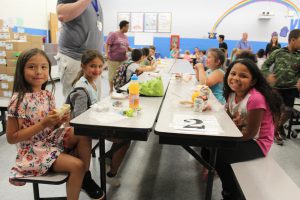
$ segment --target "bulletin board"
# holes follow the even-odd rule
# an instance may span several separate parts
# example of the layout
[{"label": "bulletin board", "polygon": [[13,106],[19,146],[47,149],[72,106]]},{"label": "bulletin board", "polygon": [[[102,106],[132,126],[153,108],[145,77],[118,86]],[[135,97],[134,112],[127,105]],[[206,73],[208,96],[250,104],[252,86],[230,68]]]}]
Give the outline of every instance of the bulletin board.
[{"label": "bulletin board", "polygon": [[117,21],[117,26],[119,26],[120,21],[124,20],[128,21],[130,26],[129,28],[129,32],[138,32],[153,33],[157,32],[164,33],[169,33],[171,32],[172,20],[172,13],[168,12],[160,12],[162,13],[154,12],[118,12]]},{"label": "bulletin board", "polygon": [[144,32],[157,32],[157,13],[145,13],[144,16]]},{"label": "bulletin board", "polygon": [[144,13],[131,13],[131,23],[130,21],[131,32],[143,32],[144,24]]},{"label": "bulletin board", "polygon": [[[119,24],[121,21],[125,21],[124,20],[129,22],[129,24],[131,20],[130,19],[130,15],[131,17],[130,12],[119,12],[117,16],[117,28],[119,28]],[[129,26],[129,31],[131,31],[130,27]]]},{"label": "bulletin board", "polygon": [[158,16],[158,32],[161,32],[166,33],[171,32],[172,17],[171,13],[159,13]]}]

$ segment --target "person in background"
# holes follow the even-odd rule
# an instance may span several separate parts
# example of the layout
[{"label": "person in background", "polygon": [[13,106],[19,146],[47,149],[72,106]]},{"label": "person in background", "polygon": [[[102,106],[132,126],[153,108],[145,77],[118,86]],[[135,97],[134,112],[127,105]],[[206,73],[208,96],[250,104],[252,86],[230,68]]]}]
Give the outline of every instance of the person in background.
[{"label": "person in background", "polygon": [[155,46],[149,46],[149,52],[150,50],[149,55],[150,56],[152,57],[154,62],[155,62],[156,58],[155,56],[156,52],[156,50]]},{"label": "person in background", "polygon": [[201,62],[206,70],[206,61],[207,57],[206,54],[206,50],[201,50],[199,54],[200,58],[199,56],[199,62],[200,64]]},{"label": "person in background", "polygon": [[[13,95],[9,104],[8,109],[7,129],[6,131],[7,141],[12,144],[17,144],[17,154],[15,166],[11,170],[10,182],[18,186],[26,184],[14,181],[14,177],[42,176],[49,171],[60,172],[67,172],[69,175],[66,186],[67,198],[71,200],[78,200],[81,188],[93,199],[103,199],[105,194],[92,178],[89,170],[91,150],[90,142],[90,138],[83,136],[74,136],[74,128],[67,126],[70,119],[70,111],[66,112],[61,115],[55,108],[54,89],[55,85],[51,76],[51,63],[45,52],[39,49],[31,49],[23,52],[18,59],[14,82]],[[45,90],[50,77],[52,88],[52,92]],[[77,157],[67,153],[73,151],[79,156]]]},{"label": "person in background", "polygon": [[233,48],[231,52],[230,61],[230,63],[234,61],[235,61],[237,53],[238,53],[239,49],[237,48]]},{"label": "person in background", "polygon": [[170,58],[177,59],[179,58],[179,51],[176,44],[173,44],[171,49],[170,52]]},{"label": "person in background", "polygon": [[288,40],[288,46],[283,48],[278,49],[272,52],[269,56],[264,63],[262,67],[262,71],[266,78],[268,82],[281,96],[284,102],[284,106],[282,106],[282,112],[280,120],[277,127],[276,126],[275,135],[280,144],[283,144],[282,138],[279,136],[286,137],[283,125],[290,118],[294,103],[294,99],[299,96],[299,88],[297,87],[300,80],[300,29],[294,29],[289,33]]},{"label": "person in background", "polygon": [[228,52],[228,47],[226,42],[224,42],[225,36],[223,35],[219,35],[218,38],[219,46],[220,50],[221,48],[225,49],[225,57],[227,60]]},{"label": "person in background", "polygon": [[[97,49],[101,54],[103,51],[104,42],[103,29],[103,13],[99,0],[80,0],[76,1],[64,0],[57,0],[57,5],[56,9],[58,17],[62,24],[58,45],[58,53],[56,57],[60,73],[60,80],[62,84],[63,94],[66,97],[71,92],[72,88],[71,84],[80,70],[80,60],[83,52],[88,49]],[[97,87],[100,91],[101,85],[101,79],[98,79]]]},{"label": "person in background", "polygon": [[124,20],[119,23],[119,31],[113,32],[109,34],[106,41],[105,52],[108,59],[107,63],[108,69],[108,78],[109,80],[110,94],[113,90],[113,81],[116,75],[117,70],[121,65],[124,62],[128,59],[127,54],[128,51],[131,51],[131,48],[129,46],[129,42],[127,36],[124,34],[128,32],[129,26],[129,22]]},{"label": "person in background", "polygon": [[242,36],[242,38],[237,44],[236,48],[238,48],[240,50],[247,50],[252,51],[252,49],[251,45],[248,40],[248,33],[246,33],[244,32]]},{"label": "person in background", "polygon": [[276,49],[281,48],[281,44],[279,43],[278,42],[278,34],[277,32],[273,32],[271,36],[271,38],[270,42],[266,45],[265,52],[266,57],[268,57],[271,53],[273,51]]},{"label": "person in background", "polygon": [[[239,129],[243,136],[235,148],[229,148],[219,149],[217,155],[215,168],[222,182],[222,195],[225,200],[238,200],[243,199],[235,179],[235,176],[231,167],[231,163],[241,162],[267,156],[268,153],[273,143],[274,133],[274,121],[277,120],[280,114],[280,108],[281,102],[276,93],[271,88],[254,62],[249,59],[245,58],[243,59],[238,59],[229,65],[224,78],[224,96],[227,101],[226,106],[225,105],[228,114]],[[201,152],[204,159],[208,161],[209,160],[210,152],[204,148]]]},{"label": "person in background", "polygon": [[266,58],[265,57],[265,53],[264,49],[259,49],[257,53],[256,52],[257,65],[259,69],[261,69],[264,62],[265,62]]},{"label": "person in background", "polygon": [[225,60],[225,56],[223,52],[219,49],[213,48],[208,50],[208,53],[206,61],[206,65],[208,68],[208,70],[204,71],[204,66],[201,62],[195,65],[196,78],[199,82],[200,84],[207,85],[212,91],[212,92],[221,104],[225,104],[225,100],[223,96],[223,81],[225,72],[222,69]]},{"label": "person in background", "polygon": [[191,63],[192,61],[192,59],[190,55],[190,51],[188,50],[186,50],[183,56],[183,60],[184,59]]},{"label": "person in background", "polygon": [[257,63],[257,59],[255,54],[252,53],[252,51],[246,50],[239,50],[236,54],[236,58],[235,60],[239,59],[243,59],[246,58],[251,60],[255,63]]},{"label": "person in background", "polygon": [[151,71],[155,69],[155,66],[142,66],[140,65],[142,61],[143,57],[143,53],[141,49],[133,49],[131,55],[131,60],[134,62],[128,66],[126,70],[126,82],[129,82],[131,78],[132,75],[135,74],[139,75],[146,71]]},{"label": "person in background", "polygon": [[142,60],[140,64],[140,66],[153,66],[155,63],[152,57],[151,55],[150,57],[150,52],[149,48],[144,47],[143,49],[142,47]]}]

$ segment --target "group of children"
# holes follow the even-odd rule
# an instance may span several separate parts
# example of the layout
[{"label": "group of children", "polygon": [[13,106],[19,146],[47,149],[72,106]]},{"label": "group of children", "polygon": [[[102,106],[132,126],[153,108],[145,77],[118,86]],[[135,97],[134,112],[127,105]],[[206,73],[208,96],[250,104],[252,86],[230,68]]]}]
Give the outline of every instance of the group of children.
[{"label": "group of children", "polygon": [[[49,77],[51,81],[51,64],[45,53],[38,49],[32,49],[22,53],[18,59],[12,98],[8,108],[7,133],[7,139],[9,143],[18,145],[16,163],[11,170],[10,183],[17,185],[22,185],[22,183],[14,181],[14,177],[37,176],[44,174],[48,171],[61,172],[69,172],[69,177],[67,184],[67,193],[68,199],[78,199],[81,188],[87,192],[91,198],[98,199],[104,198],[104,194],[98,185],[93,180],[89,171],[91,154],[91,137],[74,135],[74,129],[68,125],[70,118],[70,113],[65,113],[62,117],[55,110],[54,85],[52,81],[52,91],[48,91],[46,87]],[[229,164],[236,162],[244,161],[266,156],[270,149],[273,142],[275,125],[280,118],[282,101],[268,83],[255,62],[252,54],[248,52],[238,54],[233,62],[229,66],[225,72],[222,68],[225,60],[225,56],[222,50],[213,48],[208,50],[206,62],[206,72],[203,63],[195,64],[196,79],[202,84],[208,85],[221,104],[225,104],[226,111],[243,135],[242,139],[235,149],[219,149],[216,161],[216,170],[222,182],[223,189],[222,194],[225,199],[241,199],[239,191],[234,180],[234,174]],[[74,88],[85,88],[75,97],[70,94],[68,98],[75,105],[72,111],[72,117],[79,115],[88,108],[88,98],[91,104],[99,101],[95,81],[102,72],[104,61],[102,56],[95,50],[87,50],[82,56],[81,65],[82,69],[73,83]],[[153,50],[145,49],[134,49],[131,54],[131,60],[126,72],[126,81],[129,81],[133,73],[139,74],[145,71],[150,71],[155,69]],[[107,175],[111,177],[115,176],[130,143],[113,156],[111,168]],[[293,38],[299,42],[291,44],[291,50],[300,50],[300,33]],[[202,149],[202,155],[205,159],[209,159],[209,151]],[[116,144],[121,141],[112,141]]]}]

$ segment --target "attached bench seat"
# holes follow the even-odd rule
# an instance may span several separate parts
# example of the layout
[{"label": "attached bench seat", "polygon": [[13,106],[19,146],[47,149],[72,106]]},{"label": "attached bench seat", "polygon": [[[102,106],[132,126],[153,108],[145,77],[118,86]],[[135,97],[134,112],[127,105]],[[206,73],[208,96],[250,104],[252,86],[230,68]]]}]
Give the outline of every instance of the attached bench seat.
[{"label": "attached bench seat", "polygon": [[68,178],[68,173],[51,173],[51,172],[41,176],[32,177],[18,178],[13,179],[20,182],[28,182],[33,184],[33,186],[34,200],[51,200],[49,199],[56,200],[65,200],[68,198],[64,197],[57,197],[45,198],[41,198],[39,194],[39,189],[38,184],[48,184],[57,185],[62,184],[66,182]]},{"label": "attached bench seat", "polygon": [[276,162],[269,156],[267,157],[253,160],[249,161],[231,164],[233,170],[236,178],[244,195],[247,200],[293,200],[300,199],[300,191],[298,187],[292,180]]}]

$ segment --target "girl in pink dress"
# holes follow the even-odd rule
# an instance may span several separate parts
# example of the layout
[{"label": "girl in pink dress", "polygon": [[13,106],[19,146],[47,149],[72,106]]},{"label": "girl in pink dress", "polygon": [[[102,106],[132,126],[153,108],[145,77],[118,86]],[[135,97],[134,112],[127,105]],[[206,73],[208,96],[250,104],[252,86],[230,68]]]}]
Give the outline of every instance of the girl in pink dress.
[{"label": "girl in pink dress", "polygon": [[[15,166],[12,167],[11,171],[10,182],[15,185],[24,185],[24,183],[14,181],[14,177],[40,176],[49,171],[70,173],[67,183],[67,198],[71,200],[75,200],[79,198],[80,188],[85,189],[83,180],[86,179],[86,166],[90,164],[88,159],[90,154],[89,138],[85,137],[74,136],[72,127],[62,127],[62,125],[69,121],[70,117],[69,111],[62,116],[55,110],[55,103],[53,93],[54,87],[54,83],[51,77],[51,64],[49,59],[43,51],[38,49],[31,49],[22,53],[18,59],[14,82],[13,94],[8,109],[7,131],[6,132],[8,142],[17,145],[17,153]],[[49,78],[53,87],[51,92],[45,89]],[[78,156],[78,158],[66,153],[66,149],[72,149]],[[95,188],[89,185],[91,189]]]}]

